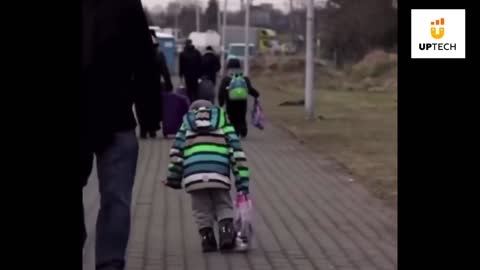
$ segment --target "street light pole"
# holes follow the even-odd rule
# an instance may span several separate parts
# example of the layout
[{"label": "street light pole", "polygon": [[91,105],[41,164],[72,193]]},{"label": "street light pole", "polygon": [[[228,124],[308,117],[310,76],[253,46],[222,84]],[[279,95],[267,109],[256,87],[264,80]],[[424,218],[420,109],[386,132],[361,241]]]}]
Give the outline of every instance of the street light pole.
[{"label": "street light pole", "polygon": [[220,34],[222,30],[221,29],[221,13],[220,4],[221,3],[217,2],[217,33],[219,33]]},{"label": "street light pole", "polygon": [[174,21],[174,34],[175,40],[178,40],[178,31],[179,33],[178,19],[180,12],[176,12],[175,14]]},{"label": "street light pole", "polygon": [[294,43],[295,39],[295,30],[294,13],[293,0],[290,0],[290,12],[289,16],[290,24],[291,38],[291,42]]},{"label": "street light pole", "polygon": [[227,17],[228,11],[227,13],[227,8],[228,0],[224,0],[223,14],[222,31],[221,39],[222,43],[221,48],[221,72],[223,77],[225,74],[225,56],[226,36],[226,31]]},{"label": "street light pole", "polygon": [[244,75],[247,76],[249,75],[249,42],[250,22],[250,1],[252,0],[246,0],[245,13],[245,38],[244,67]]},{"label": "street light pole", "polygon": [[314,5],[313,0],[307,0],[308,7],[307,5],[306,28],[306,54],[305,89],[305,108],[306,116],[307,120],[313,120],[314,118],[314,62],[314,48],[313,44],[314,38]]},{"label": "street light pole", "polygon": [[197,1],[195,10],[196,12],[196,32],[200,32],[200,5],[199,1]]}]

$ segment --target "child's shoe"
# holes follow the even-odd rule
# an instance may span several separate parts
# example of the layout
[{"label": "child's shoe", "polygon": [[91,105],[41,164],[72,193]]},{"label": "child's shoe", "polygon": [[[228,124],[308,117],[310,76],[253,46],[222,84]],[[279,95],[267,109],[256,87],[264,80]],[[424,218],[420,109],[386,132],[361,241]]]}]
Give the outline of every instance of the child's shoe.
[{"label": "child's shoe", "polygon": [[228,250],[232,250],[235,246],[235,241],[236,235],[233,224],[233,220],[231,219],[224,219],[219,222],[219,234],[220,250],[224,251]]},{"label": "child's shoe", "polygon": [[200,233],[202,241],[202,251],[206,253],[207,252],[213,252],[217,250],[217,243],[215,237],[214,232],[212,228],[205,228],[200,230]]},{"label": "child's shoe", "polygon": [[236,237],[235,242],[235,251],[242,252],[244,252],[248,250],[249,248],[248,238],[245,236],[244,236],[239,232]]}]

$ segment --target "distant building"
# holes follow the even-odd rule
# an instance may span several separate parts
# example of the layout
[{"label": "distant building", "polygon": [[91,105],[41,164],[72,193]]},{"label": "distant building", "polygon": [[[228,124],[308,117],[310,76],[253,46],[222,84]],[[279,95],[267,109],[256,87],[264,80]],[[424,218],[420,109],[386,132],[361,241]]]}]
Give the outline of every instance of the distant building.
[{"label": "distant building", "polygon": [[251,6],[250,11],[250,16],[251,24],[253,25],[264,26],[268,26],[272,23],[271,12],[272,12],[274,8],[273,4],[271,4],[265,3],[267,4],[254,5],[256,6]]}]

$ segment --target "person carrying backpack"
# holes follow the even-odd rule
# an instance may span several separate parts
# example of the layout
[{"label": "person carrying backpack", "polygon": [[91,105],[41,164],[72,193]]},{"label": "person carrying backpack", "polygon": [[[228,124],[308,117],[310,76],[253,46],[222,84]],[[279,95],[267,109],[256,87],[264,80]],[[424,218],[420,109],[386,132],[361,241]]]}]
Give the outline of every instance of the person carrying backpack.
[{"label": "person carrying backpack", "polygon": [[[230,123],[223,109],[206,100],[197,100],[191,105],[190,110],[184,117],[182,126],[178,132],[174,143],[170,151],[170,161],[167,179],[163,184],[174,189],[184,188],[191,196],[192,201],[193,215],[198,227],[202,241],[201,243],[203,252],[217,251],[218,246],[222,251],[235,249],[236,239],[236,234],[233,222],[234,214],[234,208],[230,192],[231,186],[235,184],[238,195],[249,195],[249,172],[246,157],[234,128]],[[215,222],[218,222],[219,234],[219,245],[217,245],[213,228]],[[233,183],[230,178],[231,170],[236,179]]]},{"label": "person carrying backpack", "polygon": [[244,138],[248,133],[248,127],[246,122],[248,101],[248,95],[252,96],[256,99],[258,99],[260,95],[258,91],[253,87],[249,78],[243,75],[240,61],[237,59],[230,59],[227,64],[227,76],[222,79],[218,93],[218,98],[219,104],[222,108],[225,104],[228,116],[238,135]]}]

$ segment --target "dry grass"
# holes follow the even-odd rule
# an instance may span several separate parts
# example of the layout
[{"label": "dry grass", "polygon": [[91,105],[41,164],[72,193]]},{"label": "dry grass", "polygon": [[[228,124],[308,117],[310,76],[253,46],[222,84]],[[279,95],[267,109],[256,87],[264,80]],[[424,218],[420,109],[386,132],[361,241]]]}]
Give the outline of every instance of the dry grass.
[{"label": "dry grass", "polygon": [[[378,92],[367,91],[369,88],[358,88],[354,92],[343,86],[348,75],[341,75],[334,72],[317,69],[317,77],[316,84],[319,88],[316,92],[316,115],[320,117],[312,122],[304,120],[304,107],[277,106],[282,102],[289,101],[297,101],[303,99],[303,73],[297,72],[286,73],[280,69],[276,71],[266,70],[254,77],[254,81],[258,89],[262,90],[262,103],[270,120],[283,125],[314,150],[319,151],[340,162],[351,171],[357,181],[362,183],[376,196],[384,200],[391,206],[396,205],[397,193],[397,89],[384,89]],[[380,64],[384,70],[378,77],[382,78],[391,73],[392,66],[385,68],[386,64]],[[377,81],[381,85],[385,81]],[[379,69],[375,66],[372,70]],[[361,77],[356,79],[362,81]]]},{"label": "dry grass", "polygon": [[388,54],[382,51],[374,51],[367,55],[358,63],[352,66],[346,73],[344,87],[351,90],[384,91],[397,91],[397,54]]}]

